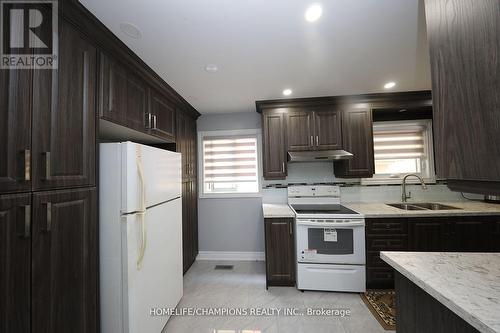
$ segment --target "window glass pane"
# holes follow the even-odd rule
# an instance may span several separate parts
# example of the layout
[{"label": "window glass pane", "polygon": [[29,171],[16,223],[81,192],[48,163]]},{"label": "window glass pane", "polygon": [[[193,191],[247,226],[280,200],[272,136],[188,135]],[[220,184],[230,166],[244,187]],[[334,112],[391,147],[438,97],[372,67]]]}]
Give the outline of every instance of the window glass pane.
[{"label": "window glass pane", "polygon": [[258,183],[258,164],[257,139],[255,135],[253,136],[226,136],[222,137],[210,136],[203,138],[203,179],[204,193],[255,193],[259,192]]}]

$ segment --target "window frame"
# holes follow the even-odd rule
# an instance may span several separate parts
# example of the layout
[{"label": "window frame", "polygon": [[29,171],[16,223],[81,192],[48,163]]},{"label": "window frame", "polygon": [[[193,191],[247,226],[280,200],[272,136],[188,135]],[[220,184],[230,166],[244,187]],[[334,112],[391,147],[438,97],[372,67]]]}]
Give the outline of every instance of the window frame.
[{"label": "window frame", "polygon": [[[378,123],[384,123],[388,128],[392,127],[396,128],[400,126],[422,126],[426,127],[424,135],[424,143],[425,141],[424,149],[427,153],[427,162],[429,177],[422,177],[427,184],[435,184],[436,182],[434,151],[434,147],[432,119],[417,119],[413,120],[382,121]],[[374,174],[372,178],[361,178],[361,185],[384,185],[401,184],[403,176],[396,178],[391,177],[377,176],[374,169]],[[407,184],[419,184],[418,179],[412,177],[407,180]],[[402,173],[399,175],[410,174],[412,173]],[[375,153],[374,155],[374,165],[375,163]],[[374,129],[372,133],[376,133]],[[421,173],[416,173],[421,176]]]},{"label": "window frame", "polygon": [[[201,131],[197,132],[198,156],[198,183],[199,193],[198,197],[201,199],[206,199],[211,198],[215,199],[219,198],[261,198],[262,196],[262,139],[262,131],[259,129],[244,129],[240,130],[223,130]],[[230,193],[204,193],[204,151],[203,138],[206,136],[225,136],[229,137],[234,136],[255,136],[257,141],[256,143],[257,155],[257,180],[258,192]]]}]

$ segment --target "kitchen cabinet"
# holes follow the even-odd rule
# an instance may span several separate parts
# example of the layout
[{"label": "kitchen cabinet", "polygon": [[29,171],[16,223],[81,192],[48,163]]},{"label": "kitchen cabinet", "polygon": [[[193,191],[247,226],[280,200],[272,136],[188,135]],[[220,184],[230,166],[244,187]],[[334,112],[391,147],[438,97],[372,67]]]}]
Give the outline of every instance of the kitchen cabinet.
[{"label": "kitchen cabinet", "polygon": [[291,109],[287,114],[287,151],[333,150],[342,148],[341,123],[341,112],[327,107],[310,107],[306,109],[296,110]]},{"label": "kitchen cabinet", "polygon": [[287,151],[303,151],[312,150],[314,146],[314,140],[313,115],[310,111],[296,110],[291,110],[286,114],[287,138]]},{"label": "kitchen cabinet", "polygon": [[367,288],[394,288],[394,270],[380,258],[380,251],[394,251],[457,252],[499,252],[500,236],[500,216],[456,216],[450,217],[373,218],[366,219],[366,260]]},{"label": "kitchen cabinet", "polygon": [[285,179],[287,175],[286,127],[284,110],[272,110],[262,112],[263,144],[263,173],[265,179]]},{"label": "kitchen cabinet", "polygon": [[13,194],[0,196],[0,295],[0,332],[30,333],[30,307],[31,277],[30,273],[31,261],[30,255],[31,251],[31,194]]},{"label": "kitchen cabinet", "polygon": [[266,290],[268,286],[291,286],[295,285],[295,276],[296,260],[294,234],[294,218],[264,218],[265,230],[265,246],[266,268]]},{"label": "kitchen cabinet", "polygon": [[334,170],[336,176],[346,178],[367,178],[372,177],[375,171],[374,162],[372,113],[370,107],[357,107],[355,108],[349,108],[344,110],[342,118],[343,149],[353,154],[353,158],[335,163]]},{"label": "kitchen cabinet", "polygon": [[152,134],[162,137],[172,142],[176,141],[175,140],[176,110],[172,103],[171,103],[163,96],[154,90],[151,90],[149,100],[150,100],[149,107],[150,108],[149,112],[146,116],[147,126]]},{"label": "kitchen cabinet", "polygon": [[177,127],[176,148],[182,155],[182,160],[181,164],[182,170],[182,206],[183,256],[183,269],[185,273],[194,262],[198,253],[198,210],[197,205],[198,201],[197,176],[197,131],[195,119],[178,112],[177,115]]},{"label": "kitchen cabinet", "polygon": [[500,41],[498,37],[500,33],[500,3],[496,0],[469,1],[465,0],[453,0],[447,1],[425,0],[425,9],[430,55],[433,101],[433,121],[436,170],[438,177],[448,179],[447,185],[451,190],[487,194],[500,194],[500,145],[492,143],[491,138],[498,138],[500,101],[498,94],[500,87],[499,75]]},{"label": "kitchen cabinet", "polygon": [[31,160],[31,71],[26,69],[14,70],[0,69],[0,157],[0,193],[27,191],[31,189],[31,174],[30,170]]},{"label": "kitchen cabinet", "polygon": [[[126,127],[140,131],[146,131],[149,125],[146,121],[146,115],[148,114],[147,105],[148,88],[143,80],[137,75],[103,53],[100,53],[100,116],[104,119],[109,120]],[[155,108],[159,107],[155,104]]]},{"label": "kitchen cabinet", "polygon": [[93,186],[95,182],[95,161],[96,147],[95,126],[96,72],[97,51],[95,47],[77,30],[63,18],[59,22],[59,37],[58,70],[33,70],[33,102],[32,165],[33,190],[39,190],[83,186]]},{"label": "kitchen cabinet", "polygon": [[31,315],[32,332],[98,332],[97,317],[98,283],[97,279],[98,261],[97,213],[96,192],[95,188],[42,192],[33,194],[32,264]]}]

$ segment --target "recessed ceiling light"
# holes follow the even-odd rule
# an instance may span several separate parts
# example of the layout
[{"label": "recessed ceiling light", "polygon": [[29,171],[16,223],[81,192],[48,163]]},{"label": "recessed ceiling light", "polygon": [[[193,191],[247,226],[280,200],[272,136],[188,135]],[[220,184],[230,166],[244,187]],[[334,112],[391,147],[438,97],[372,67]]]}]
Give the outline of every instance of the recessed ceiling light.
[{"label": "recessed ceiling light", "polygon": [[283,92],[282,92],[284,96],[288,96],[292,94],[292,90],[290,89],[284,89]]},{"label": "recessed ceiling light", "polygon": [[309,22],[314,22],[316,21],[321,17],[322,13],[322,9],[321,5],[317,4],[311,4],[307,9],[305,13],[305,19]]},{"label": "recessed ceiling light", "polygon": [[213,73],[218,71],[218,66],[214,64],[207,64],[205,67],[205,71],[212,73]]},{"label": "recessed ceiling light", "polygon": [[120,28],[123,33],[129,37],[133,38],[134,39],[139,39],[142,37],[142,33],[140,29],[135,25],[131,23],[126,22],[122,22],[120,25]]},{"label": "recessed ceiling light", "polygon": [[386,89],[390,89],[396,86],[396,83],[392,81],[390,82],[386,82],[388,83],[384,84],[384,88]]}]

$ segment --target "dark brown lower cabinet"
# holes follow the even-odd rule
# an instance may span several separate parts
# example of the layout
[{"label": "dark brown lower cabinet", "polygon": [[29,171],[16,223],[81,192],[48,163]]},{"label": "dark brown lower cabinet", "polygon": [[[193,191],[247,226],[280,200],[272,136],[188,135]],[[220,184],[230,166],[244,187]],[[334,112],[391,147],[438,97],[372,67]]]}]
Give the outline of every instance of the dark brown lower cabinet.
[{"label": "dark brown lower cabinet", "polygon": [[265,228],[265,246],[266,268],[266,290],[268,286],[294,286],[296,281],[295,277],[296,261],[294,235],[294,218],[264,218]]},{"label": "dark brown lower cabinet", "polygon": [[8,195],[0,196],[0,332],[11,333],[9,332],[22,333],[26,333],[30,332],[30,294],[31,290],[30,271],[31,261],[30,257],[31,249],[31,235],[30,231],[31,221],[31,194],[20,194],[18,195]]},{"label": "dark brown lower cabinet", "polygon": [[194,262],[198,253],[198,227],[197,196],[197,184],[196,180],[190,180],[182,182],[182,224],[183,246],[183,270],[185,274]]},{"label": "dark brown lower cabinet", "polygon": [[396,327],[397,333],[443,332],[468,333],[480,332],[426,292],[411,281],[398,272],[395,273],[396,296],[397,320]]},{"label": "dark brown lower cabinet", "polygon": [[366,219],[366,272],[367,289],[394,288],[394,272],[393,268],[380,259],[380,251],[414,251],[431,252],[435,251],[442,252],[500,252],[500,216],[458,216],[454,217],[432,217],[410,218],[376,218]]},{"label": "dark brown lower cabinet", "polygon": [[98,267],[97,220],[96,192],[95,188],[75,190],[42,192],[33,194],[32,260],[31,282],[32,286],[31,298],[31,320],[33,333],[63,333],[67,332],[80,333],[98,332],[97,307],[98,292],[97,271]]}]

